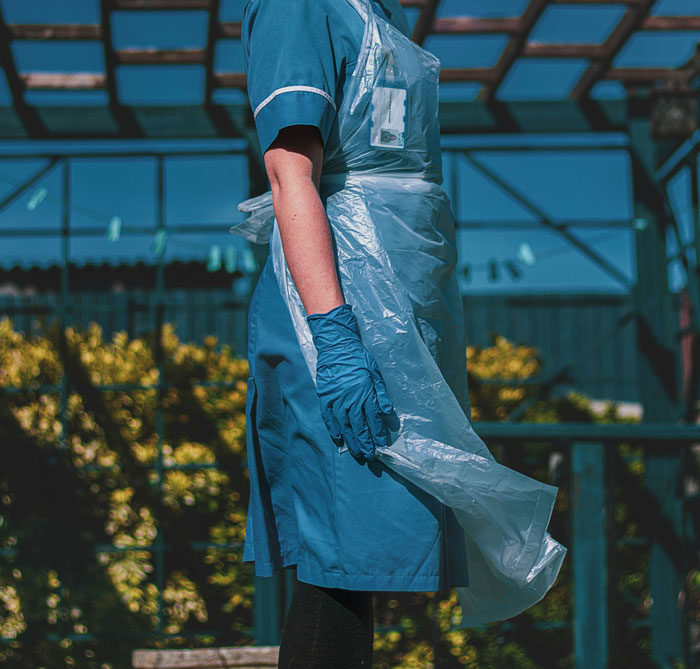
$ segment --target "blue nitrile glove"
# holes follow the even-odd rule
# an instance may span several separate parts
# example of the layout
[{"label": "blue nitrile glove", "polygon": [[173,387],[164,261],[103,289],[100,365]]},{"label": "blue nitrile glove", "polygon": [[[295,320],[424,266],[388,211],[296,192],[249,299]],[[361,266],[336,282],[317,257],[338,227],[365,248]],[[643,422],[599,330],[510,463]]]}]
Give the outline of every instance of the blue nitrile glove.
[{"label": "blue nitrile glove", "polygon": [[358,324],[350,305],[343,304],[326,313],[310,314],[307,319],[318,354],[316,384],[322,415],[331,437],[338,447],[345,443],[354,456],[362,456],[369,461],[373,460],[376,447],[388,447],[388,440],[381,414],[389,415],[394,409],[376,362],[362,343]]}]

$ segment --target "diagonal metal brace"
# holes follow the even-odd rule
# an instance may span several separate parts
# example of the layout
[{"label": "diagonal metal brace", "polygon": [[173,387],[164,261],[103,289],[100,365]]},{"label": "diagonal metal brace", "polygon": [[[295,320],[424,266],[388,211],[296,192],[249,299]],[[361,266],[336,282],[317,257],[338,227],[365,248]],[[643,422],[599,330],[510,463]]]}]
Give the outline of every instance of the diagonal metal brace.
[{"label": "diagonal metal brace", "polygon": [[0,212],[16,200],[50,171],[59,162],[59,158],[51,158],[49,163],[26,181],[20,184],[7,195],[4,199],[0,200]]},{"label": "diagonal metal brace", "polygon": [[467,160],[490,180],[520,203],[537,217],[542,225],[549,228],[564,238],[572,245],[578,249],[595,264],[628,290],[632,289],[632,282],[621,271],[595,250],[586,242],[570,231],[563,228],[550,219],[544,211],[533,201],[506,181],[494,171],[467,151],[461,151]]}]

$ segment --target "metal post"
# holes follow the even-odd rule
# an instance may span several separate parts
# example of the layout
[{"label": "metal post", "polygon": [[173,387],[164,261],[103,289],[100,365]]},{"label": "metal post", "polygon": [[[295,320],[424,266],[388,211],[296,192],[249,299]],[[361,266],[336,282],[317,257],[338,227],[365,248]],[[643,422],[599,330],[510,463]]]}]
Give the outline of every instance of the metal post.
[{"label": "metal post", "polygon": [[575,665],[576,669],[606,669],[609,665],[607,538],[605,447],[600,443],[579,443],[572,443],[571,462],[573,481],[572,526],[574,598],[574,613],[573,620]]},{"label": "metal post", "polygon": [[[660,193],[653,175],[657,167],[648,119],[642,114],[629,120],[629,133],[633,155],[633,179],[637,281],[634,292],[635,307],[637,311],[638,379],[644,410],[644,421],[677,422],[683,413],[679,390],[680,368],[677,340],[678,320],[674,311],[668,284],[664,212],[651,195]],[[685,654],[685,625],[682,607],[684,584],[683,572],[682,521],[683,511],[681,450],[660,442],[646,449],[646,484],[650,493],[649,523],[650,543],[649,573],[651,594],[651,625],[652,659],[659,667],[671,667],[683,662]]]},{"label": "metal post", "polygon": [[280,572],[271,578],[255,577],[254,606],[254,620],[255,640],[260,645],[270,646],[279,645],[281,636],[281,617],[280,602],[281,577]]},{"label": "metal post", "polygon": [[61,378],[60,402],[59,417],[61,429],[59,440],[59,447],[62,452],[66,449],[66,420],[69,385],[69,370],[66,334],[70,296],[69,291],[70,234],[70,224],[71,212],[70,203],[71,191],[70,172],[71,166],[69,158],[65,158],[63,162],[62,178],[63,182],[63,196],[61,206],[61,267],[59,313],[59,342],[60,352],[63,362],[63,372]]},{"label": "metal post", "polygon": [[[154,542],[155,562],[155,578],[158,595],[157,628],[158,635],[162,635],[164,630],[164,605],[163,594],[165,582],[165,540],[162,526],[163,516],[162,497],[163,493],[164,475],[163,443],[164,439],[163,391],[165,386],[164,373],[163,335],[165,272],[164,261],[165,249],[156,256],[155,279],[155,299],[154,356],[158,372],[155,423],[157,438],[157,449],[156,464],[158,499],[157,534]],[[165,206],[164,159],[162,155],[158,155],[156,160],[157,232],[164,235],[166,229],[165,218]]]},{"label": "metal post", "polygon": [[[70,364],[66,329],[68,325],[69,305],[69,290],[70,236],[71,210],[70,204],[71,192],[71,160],[66,156],[62,166],[63,196],[61,206],[61,262],[59,326],[58,331],[60,354],[63,366],[60,382],[59,411],[60,434],[59,439],[59,460],[52,456],[50,460],[54,467],[58,468],[66,458],[67,442],[68,397],[70,388]],[[66,629],[63,614],[67,610],[63,594],[67,577],[68,548],[64,539],[67,534],[67,524],[68,520],[63,499],[56,499],[57,521],[56,527],[57,537],[57,550],[59,561],[59,577],[61,584],[58,590],[60,615],[58,622],[58,633],[61,638],[65,635]]]}]

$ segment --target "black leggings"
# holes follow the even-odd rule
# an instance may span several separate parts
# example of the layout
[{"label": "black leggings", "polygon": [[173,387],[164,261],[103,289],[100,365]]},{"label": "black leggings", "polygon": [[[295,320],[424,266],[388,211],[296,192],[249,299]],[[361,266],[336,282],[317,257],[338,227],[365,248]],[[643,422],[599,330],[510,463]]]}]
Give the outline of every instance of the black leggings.
[{"label": "black leggings", "polygon": [[370,669],[372,660],[374,611],[372,592],[325,588],[297,581],[282,632],[279,662],[279,669]]}]

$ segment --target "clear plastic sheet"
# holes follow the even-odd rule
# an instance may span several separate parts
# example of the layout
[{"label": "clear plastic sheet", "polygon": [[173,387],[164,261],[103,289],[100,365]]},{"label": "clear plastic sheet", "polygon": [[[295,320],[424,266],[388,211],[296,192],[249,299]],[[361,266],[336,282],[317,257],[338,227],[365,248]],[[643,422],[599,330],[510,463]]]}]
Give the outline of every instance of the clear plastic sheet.
[{"label": "clear plastic sheet", "polygon": [[240,212],[249,214],[249,217],[231,228],[231,232],[243,237],[252,243],[257,244],[268,244],[272,231],[274,220],[274,212],[273,207],[272,192],[268,191],[260,196],[244,201],[237,206]]},{"label": "clear plastic sheet", "polygon": [[[438,96],[439,60],[375,14],[370,0],[347,0],[366,22],[361,52],[337,115],[337,123],[324,156],[320,192],[333,233],[339,277],[344,296],[358,319],[364,344],[377,361],[399,418],[390,431],[390,448],[379,450],[377,456],[384,464],[452,508],[466,535],[470,586],[457,589],[463,614],[461,626],[473,626],[515,616],[542,598],[555,581],[567,550],[546,533],[557,490],[497,463],[470,423],[463,345],[464,314],[456,274],[457,253],[450,201],[442,187]],[[231,230],[258,244],[270,239],[274,271],[311,376],[315,380],[316,354],[302,304],[286,264],[269,192],[238,205],[251,217]],[[405,124],[399,123],[405,147],[401,150],[379,149],[371,145],[373,109],[391,85],[405,90]]]},{"label": "clear plastic sheet", "polygon": [[[378,362],[400,421],[398,429],[391,431],[391,448],[378,451],[377,459],[452,508],[466,535],[470,587],[457,589],[463,615],[461,626],[474,626],[515,616],[542,598],[555,581],[567,550],[546,532],[556,496],[556,488],[537,481],[497,463],[475,431],[426,346],[405,293],[392,270],[389,258],[366,212],[365,197],[354,191],[370,188],[369,176],[346,181],[344,189],[327,199],[327,212],[335,230],[340,276],[346,300],[353,305],[363,332],[363,341]],[[280,290],[288,306],[310,374],[315,379],[316,354],[302,304],[288,270],[269,197],[262,196],[260,208],[244,229],[247,239],[251,220],[272,228],[271,251]],[[386,192],[386,184],[374,184],[374,189]]]}]

